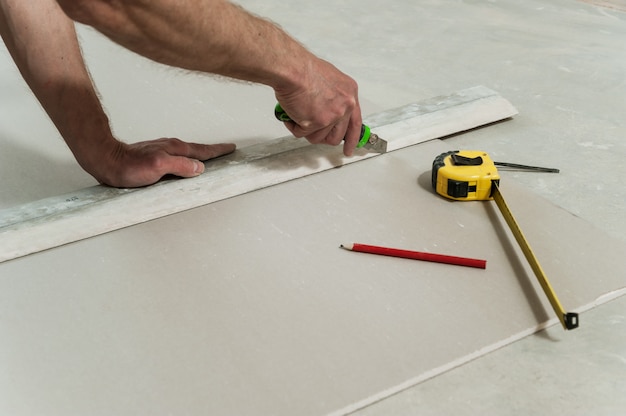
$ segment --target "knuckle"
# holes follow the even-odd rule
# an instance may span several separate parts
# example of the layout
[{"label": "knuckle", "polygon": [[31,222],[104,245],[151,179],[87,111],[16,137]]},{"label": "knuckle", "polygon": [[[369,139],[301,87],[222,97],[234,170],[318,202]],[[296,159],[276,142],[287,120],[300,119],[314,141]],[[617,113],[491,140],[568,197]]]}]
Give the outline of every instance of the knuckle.
[{"label": "knuckle", "polygon": [[143,164],[146,170],[152,172],[161,172],[165,169],[165,165],[166,159],[165,154],[161,152],[151,152],[143,156]]},{"label": "knuckle", "polygon": [[180,139],[176,138],[169,138],[167,141],[168,144],[170,149],[174,152],[179,153],[186,153],[188,149],[189,145],[185,142]]}]

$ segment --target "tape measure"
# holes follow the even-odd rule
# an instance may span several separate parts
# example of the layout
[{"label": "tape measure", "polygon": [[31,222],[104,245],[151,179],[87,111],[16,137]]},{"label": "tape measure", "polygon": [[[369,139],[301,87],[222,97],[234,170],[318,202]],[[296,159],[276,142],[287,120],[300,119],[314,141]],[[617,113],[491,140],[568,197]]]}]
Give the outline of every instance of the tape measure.
[{"label": "tape measure", "polygon": [[[562,306],[532,250],[505,201],[499,188],[500,176],[496,166],[499,162],[494,162],[486,152],[462,150],[446,152],[435,158],[432,167],[432,187],[440,195],[447,198],[460,201],[494,200],[520,247],[564,328],[568,330],[577,328],[579,324],[577,313],[566,312]],[[551,169],[528,167],[533,170],[558,171]],[[520,168],[524,165],[515,165]],[[506,166],[511,164],[502,164]]]}]

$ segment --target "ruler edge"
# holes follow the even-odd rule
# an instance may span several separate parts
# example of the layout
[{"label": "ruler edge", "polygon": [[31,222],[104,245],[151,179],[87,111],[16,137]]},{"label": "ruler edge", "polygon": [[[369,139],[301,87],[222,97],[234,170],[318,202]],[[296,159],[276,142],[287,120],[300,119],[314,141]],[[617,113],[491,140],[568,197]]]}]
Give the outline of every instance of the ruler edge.
[{"label": "ruler edge", "polygon": [[[228,185],[222,185],[220,196],[213,196],[215,182],[211,180],[220,166],[237,163],[233,156],[215,160],[216,167],[197,177],[160,182],[152,186],[131,190],[121,190],[110,199],[68,211],[70,215],[54,215],[43,218],[37,217],[0,229],[0,263],[43,251],[202,206],[348,164],[380,155],[373,153],[364,153],[348,158],[339,155],[336,147],[308,145],[308,142],[288,136],[240,149],[239,158],[243,152],[244,163],[237,164],[240,170],[255,169],[257,164],[271,163],[271,158],[278,155],[282,158],[304,152],[308,155],[317,157],[320,165],[302,174],[302,167],[280,171],[280,178],[267,173],[263,182],[242,191],[228,191]],[[454,96],[469,97],[465,102],[433,112],[428,112],[387,124],[370,126],[383,136],[395,130],[417,129],[414,133],[403,136],[402,140],[390,140],[389,152],[431,140],[445,137],[511,118],[518,113],[511,103],[489,88],[478,86],[456,92],[448,96],[439,96],[375,114],[368,118],[384,118],[385,113],[390,114],[411,107],[418,107],[423,103]],[[168,202],[174,193],[185,194],[185,203],[174,204],[166,208],[154,209],[155,194],[164,194],[164,189],[170,190]],[[439,112],[455,110],[457,125],[452,129],[443,127],[438,121]],[[74,193],[48,198],[5,210],[23,209],[27,205],[42,204],[47,200],[57,199],[108,187],[97,186],[78,190]],[[118,209],[131,201],[140,201],[137,205],[151,209],[139,211]],[[261,157],[246,162],[246,154],[252,154],[260,150]],[[277,147],[281,152],[264,155],[262,149]],[[57,231],[73,228],[72,236]],[[196,192],[209,182],[213,186],[204,188],[205,192]],[[456,117],[460,115],[470,117],[459,121]],[[403,142],[400,146],[393,147],[396,142]]]}]

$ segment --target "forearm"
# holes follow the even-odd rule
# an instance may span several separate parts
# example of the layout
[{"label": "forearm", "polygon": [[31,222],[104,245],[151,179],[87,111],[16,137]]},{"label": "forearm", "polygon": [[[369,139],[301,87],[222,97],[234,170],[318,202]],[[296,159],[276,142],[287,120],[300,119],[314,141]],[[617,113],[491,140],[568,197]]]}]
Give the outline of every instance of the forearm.
[{"label": "forearm", "polygon": [[114,147],[116,140],[112,137],[107,117],[102,108],[82,59],[73,23],[63,12],[54,0],[0,0],[0,32],[22,75],[65,140],[80,164],[85,168],[93,162],[88,160],[94,149],[100,146]]},{"label": "forearm", "polygon": [[274,24],[254,16],[226,0],[57,0],[71,18],[94,27],[119,44],[153,60],[173,66],[217,74],[272,86],[278,100],[294,122],[285,124],[296,137],[305,137],[312,143],[338,144],[345,139],[344,153],[350,156],[358,141],[362,122],[356,82],[329,63],[316,57]]},{"label": "forearm", "polygon": [[311,62],[316,58],[274,24],[250,14],[241,8],[225,0],[113,0],[58,0],[69,16],[78,21],[94,27],[119,44],[158,62],[187,69],[201,71],[266,84],[277,90],[292,88],[306,77]]},{"label": "forearm", "polygon": [[128,187],[143,186],[151,184],[168,174],[186,177],[197,176],[205,170],[201,160],[207,160],[233,151],[235,146],[231,144],[220,144],[212,145],[189,143],[175,138],[166,138],[129,144],[124,144],[113,137],[107,117],[102,107],[84,63],[73,23],[54,0],[0,0],[0,32],[21,73],[64,138],[80,165],[100,182],[113,186]]}]

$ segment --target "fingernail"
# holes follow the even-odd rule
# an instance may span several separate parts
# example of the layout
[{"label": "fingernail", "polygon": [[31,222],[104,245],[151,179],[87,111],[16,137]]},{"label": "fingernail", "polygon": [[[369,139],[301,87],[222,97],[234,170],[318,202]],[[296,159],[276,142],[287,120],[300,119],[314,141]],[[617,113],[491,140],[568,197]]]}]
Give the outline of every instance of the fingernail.
[{"label": "fingernail", "polygon": [[204,163],[203,163],[199,161],[195,161],[194,173],[199,174],[201,174],[204,170],[205,168]]}]

